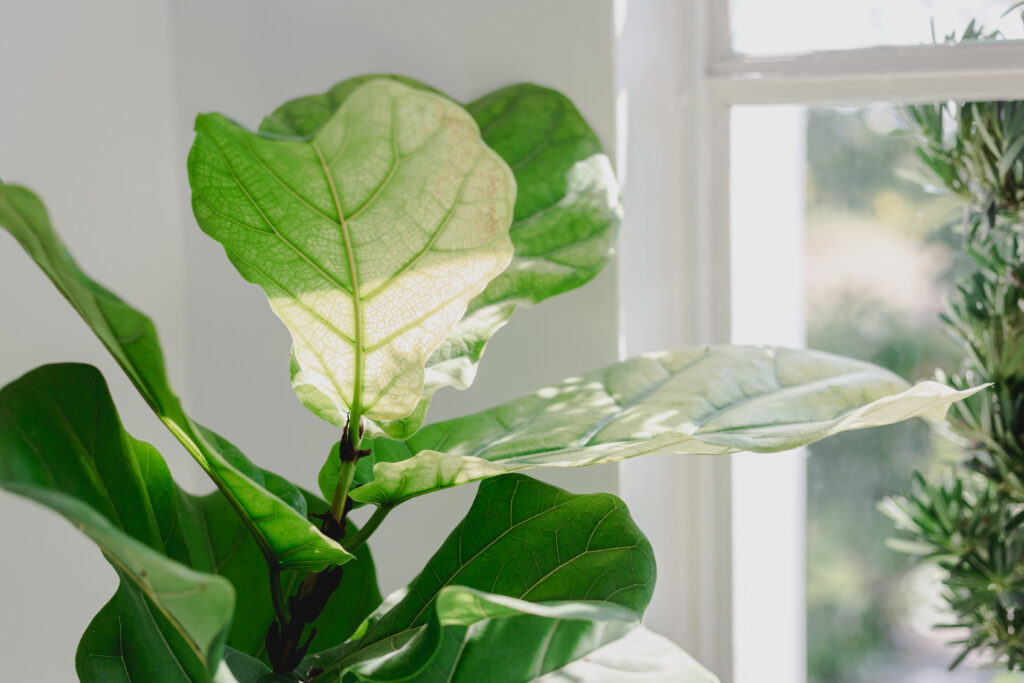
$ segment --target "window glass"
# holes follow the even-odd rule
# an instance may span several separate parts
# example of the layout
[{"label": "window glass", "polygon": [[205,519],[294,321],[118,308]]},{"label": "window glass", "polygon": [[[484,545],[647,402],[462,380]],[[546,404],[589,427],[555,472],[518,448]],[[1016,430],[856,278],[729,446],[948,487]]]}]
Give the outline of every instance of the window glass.
[{"label": "window glass", "polygon": [[[912,381],[933,377],[936,368],[956,370],[962,351],[944,335],[938,316],[957,269],[959,207],[952,199],[925,189],[909,178],[918,167],[910,137],[902,133],[898,107],[887,105],[846,108],[810,108],[788,105],[735,107],[731,118],[731,191],[734,334],[736,342],[798,344],[874,362]],[[762,664],[782,640],[789,660],[799,659],[811,683],[923,682],[974,683],[1011,680],[969,659],[952,673],[945,670],[959,650],[947,644],[961,635],[956,630],[935,630],[934,624],[944,622],[939,570],[913,563],[884,544],[895,533],[891,520],[876,509],[878,502],[909,487],[913,470],[938,472],[959,457],[959,451],[920,421],[843,434],[797,453],[734,458],[734,609],[737,681],[758,681]],[[790,579],[803,573],[790,556],[806,557],[805,583],[795,588]],[[806,634],[806,640],[789,635],[794,629]],[[777,637],[763,638],[769,628]]]},{"label": "window glass", "polygon": [[[960,351],[943,334],[938,319],[943,293],[949,287],[957,238],[952,228],[959,215],[955,205],[947,198],[930,194],[900,176],[917,168],[910,139],[899,134],[899,113],[893,106],[807,110],[806,281],[807,345],[875,362],[912,381],[933,376],[936,366],[951,370],[959,364]],[[955,653],[946,644],[953,634],[933,630],[940,588],[935,570],[908,564],[907,557],[885,547],[885,538],[894,535],[891,521],[875,509],[875,503],[908,487],[914,469],[928,471],[941,461],[957,458],[956,448],[931,434],[925,422],[915,422],[842,435],[807,449],[807,653],[809,681],[847,683],[887,680],[941,680],[955,682],[989,680],[966,665],[950,674],[942,673]]]},{"label": "window glass", "polygon": [[882,45],[911,45],[933,42],[933,32],[939,41],[952,32],[960,36],[971,20],[975,19],[988,30],[1000,30],[1005,38],[1024,39],[1024,30],[1019,9],[1007,12],[1013,5],[1012,0],[772,0],[730,0],[733,49],[741,54],[779,54],[818,50],[850,49]]}]

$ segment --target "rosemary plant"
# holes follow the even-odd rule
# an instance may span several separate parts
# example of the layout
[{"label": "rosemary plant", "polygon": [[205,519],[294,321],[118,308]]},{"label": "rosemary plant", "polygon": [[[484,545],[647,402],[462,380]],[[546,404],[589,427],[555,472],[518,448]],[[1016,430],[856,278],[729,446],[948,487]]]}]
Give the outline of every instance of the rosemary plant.
[{"label": "rosemary plant", "polygon": [[[1024,101],[942,103],[907,107],[903,110],[920,158],[933,184],[963,200],[963,261],[968,269],[947,299],[947,312],[941,317],[950,335],[963,347],[965,357],[958,371],[943,379],[953,387],[991,383],[992,390],[974,396],[952,408],[950,420],[953,431],[963,442],[966,457],[939,483],[931,483],[919,472],[906,495],[884,501],[882,507],[909,536],[893,541],[893,547],[918,555],[919,561],[936,560],[945,573],[943,598],[954,618],[940,627],[960,628],[963,635],[952,642],[961,648],[949,667],[956,667],[972,651],[1015,670],[1024,669],[1024,537],[1024,352],[1024,244]],[[998,39],[971,24],[960,39]]]}]

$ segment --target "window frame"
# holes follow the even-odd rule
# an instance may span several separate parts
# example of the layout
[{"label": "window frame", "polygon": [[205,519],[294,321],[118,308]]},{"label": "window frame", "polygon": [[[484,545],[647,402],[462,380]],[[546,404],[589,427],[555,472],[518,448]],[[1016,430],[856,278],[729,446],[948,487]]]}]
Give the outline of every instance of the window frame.
[{"label": "window frame", "polygon": [[[779,104],[820,105],[864,105],[882,101],[904,104],[962,99],[1024,99],[1024,41],[996,41],[954,45],[887,46],[770,56],[737,54],[731,50],[729,5],[726,0],[692,0],[682,3],[616,2],[620,97],[650,86],[652,68],[662,81],[675,84],[677,137],[667,136],[683,150],[669,179],[682,188],[679,194],[663,199],[662,215],[678,216],[683,238],[665,241],[643,238],[657,229],[644,226],[641,240],[624,239],[620,264],[620,295],[625,303],[644,297],[640,312],[623,303],[622,356],[674,346],[732,341],[732,308],[730,222],[730,113],[733,106]],[[625,463],[620,468],[621,493],[653,540],[658,556],[660,584],[649,619],[653,627],[677,641],[727,683],[735,679],[733,576],[733,475],[730,458],[659,458],[643,464]],[[638,210],[629,198],[639,192],[630,185],[654,159],[647,153],[630,151],[624,141],[650,134],[624,104],[619,109],[617,168],[628,171],[623,196],[630,210],[625,229],[631,231],[656,211],[645,205]],[[656,292],[636,284],[642,268],[672,268],[682,269],[677,287],[666,287]],[[681,329],[656,330],[634,323],[653,310],[678,312]],[[637,69],[640,48],[654,52],[675,43],[678,61]],[[771,634],[782,652],[803,653],[805,634]],[[629,39],[629,32],[645,31],[643,40]],[[800,536],[801,548],[805,527],[790,531]]]}]

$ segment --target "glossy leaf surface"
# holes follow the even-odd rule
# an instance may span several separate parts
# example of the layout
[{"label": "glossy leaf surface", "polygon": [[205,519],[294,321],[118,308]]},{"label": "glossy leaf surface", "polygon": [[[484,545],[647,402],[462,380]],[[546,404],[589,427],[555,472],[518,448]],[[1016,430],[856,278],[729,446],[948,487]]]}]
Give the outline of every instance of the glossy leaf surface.
[{"label": "glossy leaf surface", "polygon": [[325,419],[342,426],[349,411],[377,421],[401,419],[412,413],[422,394],[425,362],[465,312],[468,303],[507,266],[513,250],[507,234],[515,199],[515,182],[506,164],[481,141],[477,125],[461,107],[440,96],[384,78],[359,85],[311,138],[289,139],[250,132],[219,115],[199,116],[189,166],[194,211],[203,230],[222,243],[233,264],[246,279],[261,286],[293,336],[293,385],[306,407]]},{"label": "glossy leaf surface", "polygon": [[150,319],[85,275],[68,253],[51,226],[44,206],[32,192],[22,187],[0,183],[0,225],[9,231],[48,276],[108,349],[158,416],[214,480],[259,540],[263,554],[287,569],[317,569],[347,561],[351,556],[308,521],[302,511],[294,509],[281,496],[295,502],[296,489],[287,484],[272,492],[254,466],[237,450],[212,433],[195,424],[186,414],[169,384],[156,331]]},{"label": "glossy leaf surface", "polygon": [[89,365],[45,365],[0,390],[0,486],[50,507],[68,519],[98,544],[122,581],[116,594],[93,620],[82,639],[75,664],[83,681],[147,680],[152,681],[207,681],[217,669],[234,610],[235,593],[228,580],[185,566],[195,549],[178,513],[178,493],[162,459],[150,445],[135,440],[123,432],[101,375]]},{"label": "glossy leaf surface", "polygon": [[[509,680],[523,680],[555,670],[611,638],[619,638],[631,628],[650,600],[656,574],[651,548],[620,500],[607,494],[575,495],[520,475],[510,475],[483,482],[471,510],[404,593],[386,602],[367,622],[359,636],[348,643],[310,658],[306,665],[327,671],[319,680],[333,680],[346,671],[355,670],[372,680],[396,680],[400,678],[472,680],[506,650],[501,666],[508,666]],[[560,618],[543,611],[552,607],[533,604],[551,601],[587,601],[592,604],[564,606]],[[478,621],[494,619],[493,625],[474,626]],[[503,622],[504,617],[523,618],[518,622]],[[472,591],[485,591],[496,595],[482,596]],[[553,623],[551,619],[566,619],[565,624]]]},{"label": "glossy leaf surface", "polygon": [[[146,557],[174,575],[203,581],[194,591],[200,595],[229,582],[230,605],[220,618],[226,626],[235,615],[230,634],[219,634],[219,640],[247,655],[262,656],[263,640],[274,617],[267,566],[254,539],[220,491],[199,498],[179,490],[161,457],[150,445],[134,439],[123,430],[102,377],[96,369],[84,364],[44,365],[0,391],[0,485],[54,508],[79,525],[98,516],[129,542],[148,546]],[[181,629],[164,623],[164,610],[153,611],[134,589],[124,561],[110,555],[111,533],[101,538],[84,528],[101,545],[124,581],[116,595],[93,621],[79,649],[79,669],[98,680],[118,680],[114,673],[124,670],[134,672],[135,680],[163,680],[146,672],[174,672],[190,666],[188,648],[160,649],[164,639],[172,647]],[[318,629],[314,644],[322,648],[343,642],[380,602],[372,558],[366,545],[355,551],[356,561],[345,566],[342,583],[315,623]],[[300,507],[323,513],[328,504],[306,493]],[[294,572],[285,574],[286,593],[293,592],[302,576]],[[222,606],[222,595],[210,598],[211,610]],[[205,643],[210,637],[199,631],[195,641]],[[285,481],[259,470],[262,478]],[[143,568],[147,576],[157,576],[152,568]],[[217,663],[204,651],[205,662]],[[355,533],[355,525],[348,524],[348,534]]]},{"label": "glossy leaf surface", "polygon": [[805,445],[842,431],[889,424],[918,416],[941,418],[950,404],[976,391],[958,392],[936,382],[924,382],[912,387],[896,375],[875,365],[818,352],[765,347],[714,346],[641,356],[577,378],[481,413],[430,425],[404,443],[381,438],[373,439],[373,478],[351,494],[357,502],[395,504],[421,494],[509,472],[547,467],[573,467],[614,462],[641,455],[664,454],[716,455],[746,450],[763,452],[780,451]]},{"label": "glossy leaf surface", "polygon": [[[516,254],[509,266],[468,305],[467,313],[428,359],[423,398],[411,416],[383,425],[391,436],[404,439],[421,426],[430,398],[439,387],[450,385],[464,389],[470,385],[487,342],[521,304],[535,303],[584,284],[601,271],[611,255],[621,214],[618,185],[598,138],[571,102],[558,91],[526,83],[502,88],[465,106],[480,127],[483,140],[511,166],[518,189],[510,234]],[[420,89],[435,91],[415,80],[394,76],[363,76],[340,82],[325,93],[298,98],[284,104],[262,122],[260,132],[292,136],[313,136],[359,85],[375,78],[389,78]]]},{"label": "glossy leaf surface", "polygon": [[314,680],[318,683],[361,680],[368,681],[414,680],[430,683],[493,681],[562,681],[627,682],[718,683],[716,678],[675,645],[641,627],[630,612],[605,602],[556,602],[539,604],[457,586],[443,588],[429,610],[429,623],[403,639],[394,651],[361,652],[362,659],[332,665]]}]

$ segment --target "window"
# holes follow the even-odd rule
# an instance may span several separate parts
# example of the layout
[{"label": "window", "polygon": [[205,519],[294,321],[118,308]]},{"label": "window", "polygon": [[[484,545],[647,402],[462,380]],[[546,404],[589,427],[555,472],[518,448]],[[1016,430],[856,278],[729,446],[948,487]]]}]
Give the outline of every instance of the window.
[{"label": "window", "polygon": [[[928,193],[902,176],[918,167],[909,137],[899,137],[900,112],[890,104],[851,107],[740,106],[731,113],[734,334],[739,340],[802,345],[875,362],[911,380],[933,376],[936,367],[955,368],[961,352],[945,335],[938,321],[943,291],[949,287],[957,236],[950,228],[961,216],[959,204],[948,197]],[[778,458],[742,454],[734,460],[734,561],[736,605],[759,605],[768,578],[776,585],[775,600],[797,605],[805,600],[807,674],[810,682],[852,682],[935,676],[957,653],[944,644],[955,634],[932,630],[940,595],[936,572],[908,564],[906,557],[885,547],[885,540],[894,534],[891,522],[874,508],[878,501],[907,487],[914,469],[927,471],[944,458],[956,458],[955,446],[932,437],[927,424],[915,422],[884,429],[851,433]],[[805,488],[806,495],[781,496],[764,485],[775,479],[781,488]],[[944,679],[952,682],[979,680],[966,665]],[[805,535],[778,539],[780,521],[789,529],[804,523]],[[739,641],[760,643],[757,630],[745,634],[743,617],[737,619]],[[789,632],[804,628],[799,610],[790,610]],[[776,273],[775,253],[789,254],[791,263]]]},{"label": "window", "polygon": [[933,29],[939,39],[952,30],[961,30],[972,20],[976,20],[990,30],[1000,30],[1009,38],[1024,38],[1024,29],[1014,15],[1004,16],[1010,5],[1006,0],[863,0],[856,2],[838,2],[834,0],[779,0],[769,3],[752,0],[732,0],[730,8],[732,47],[738,54],[782,54],[795,52],[860,48],[884,45],[914,45],[931,42]]},{"label": "window", "polygon": [[[863,145],[883,145],[888,165],[900,165],[900,142],[886,136],[898,104],[963,99],[1024,99],[1024,40],[982,41],[953,45],[931,44],[930,15],[940,39],[973,15],[998,24],[1008,38],[1024,37],[1017,16],[998,18],[1012,3],[920,0],[761,3],[750,0],[695,0],[678,9],[620,3],[620,119],[624,119],[619,164],[628,170],[624,189],[633,224],[675,220],[685,228],[677,238],[624,243],[622,258],[625,346],[629,354],[673,345],[730,341],[818,346],[849,354],[836,324],[867,335],[873,325],[882,329],[875,338],[857,340],[861,356],[880,345],[904,364],[907,374],[921,377],[954,354],[934,332],[934,310],[941,288],[929,284],[948,269],[948,248],[906,225],[935,226],[941,205],[926,201],[891,173],[874,173],[875,186],[857,189],[858,178],[833,177],[843,169],[837,135],[860,135]],[[684,462],[667,459],[622,467],[623,494],[659,550],[661,584],[650,617],[655,627],[677,639],[727,682],[806,681],[810,656],[813,680],[910,680],[909,671],[931,677],[950,660],[942,649],[892,649],[871,664],[823,661],[806,635],[809,621],[818,637],[836,604],[820,600],[825,571],[847,572],[842,556],[864,539],[844,538],[838,554],[826,546],[837,530],[822,527],[830,516],[855,514],[824,509],[838,476],[856,477],[851,454],[832,455],[816,449],[811,452]],[[842,279],[852,269],[821,260],[826,253],[853,256],[873,238],[872,264],[883,270],[895,258],[912,276],[897,287],[864,288],[865,281],[826,282],[825,274]],[[645,103],[630,100],[630,86],[647,85],[660,78],[669,92],[680,92],[676,138],[644,119]],[[671,263],[680,269],[667,293],[644,289],[642,272],[668,271]],[[890,463],[889,480],[944,454],[930,451]],[[905,454],[925,439],[919,432],[883,435]],[[643,323],[659,310],[682,311],[682,325]],[[681,162],[676,168],[663,161],[655,177],[637,178],[645,163],[677,155]],[[831,307],[820,305],[845,297],[849,317],[827,321]],[[850,487],[883,497],[875,472]],[[866,235],[863,223],[880,224],[904,211],[915,215]],[[886,524],[868,503],[855,524]],[[879,584],[861,584],[853,601],[877,598]],[[828,558],[806,579],[806,553]],[[644,181],[679,190],[660,201]],[[827,196],[829,183],[860,196]],[[862,677],[828,678],[844,665]],[[901,347],[898,333],[927,343]],[[985,680],[965,670],[957,680]],[[836,447],[855,451],[866,446],[850,442]],[[931,615],[907,617],[926,623]]]}]

